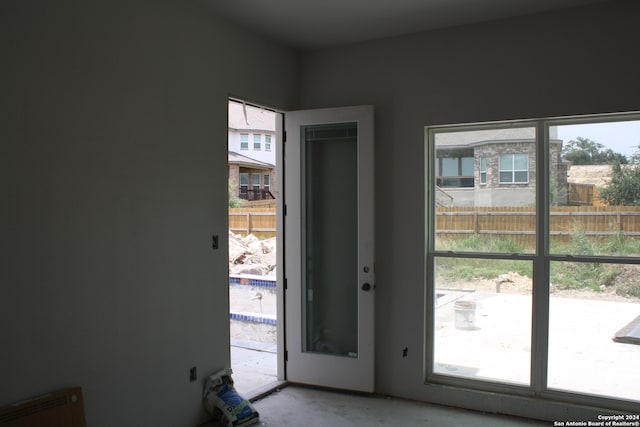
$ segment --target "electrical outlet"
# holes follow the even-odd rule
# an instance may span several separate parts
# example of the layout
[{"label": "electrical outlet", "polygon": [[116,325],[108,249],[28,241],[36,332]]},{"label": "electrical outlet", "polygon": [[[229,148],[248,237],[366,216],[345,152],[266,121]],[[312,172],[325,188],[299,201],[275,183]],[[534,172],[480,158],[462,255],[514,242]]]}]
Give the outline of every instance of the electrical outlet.
[{"label": "electrical outlet", "polygon": [[197,369],[195,366],[191,368],[189,374],[189,378],[190,382],[193,382],[197,380]]}]

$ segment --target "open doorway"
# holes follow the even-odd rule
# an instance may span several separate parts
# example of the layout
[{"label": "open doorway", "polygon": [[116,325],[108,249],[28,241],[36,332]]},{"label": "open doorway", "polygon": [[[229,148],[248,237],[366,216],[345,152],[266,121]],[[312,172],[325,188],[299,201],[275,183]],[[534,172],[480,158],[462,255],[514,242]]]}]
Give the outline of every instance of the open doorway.
[{"label": "open doorway", "polygon": [[282,193],[278,186],[277,160],[279,141],[279,113],[237,100],[229,100],[228,111],[228,177],[229,199],[229,277],[230,355],[235,387],[240,394],[250,394],[266,387],[279,379],[278,337],[278,300],[280,291],[277,276],[278,269],[276,236],[278,228],[278,195]]}]

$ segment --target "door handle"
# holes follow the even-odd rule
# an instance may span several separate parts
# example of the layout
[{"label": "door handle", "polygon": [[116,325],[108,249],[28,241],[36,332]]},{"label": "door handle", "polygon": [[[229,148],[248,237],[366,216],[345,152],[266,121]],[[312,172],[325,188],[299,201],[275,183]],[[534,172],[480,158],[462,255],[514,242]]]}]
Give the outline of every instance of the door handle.
[{"label": "door handle", "polygon": [[372,286],[368,283],[364,283],[363,285],[362,283],[361,289],[364,291],[370,291],[371,287]]}]

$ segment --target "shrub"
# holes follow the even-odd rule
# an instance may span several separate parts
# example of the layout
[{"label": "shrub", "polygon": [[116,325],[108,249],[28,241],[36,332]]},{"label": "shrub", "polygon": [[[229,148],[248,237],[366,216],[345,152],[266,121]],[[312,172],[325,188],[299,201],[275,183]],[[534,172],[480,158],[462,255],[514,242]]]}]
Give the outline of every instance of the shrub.
[{"label": "shrub", "polygon": [[234,195],[233,186],[231,180],[228,180],[228,208],[236,208],[241,207],[242,203],[241,199]]},{"label": "shrub", "polygon": [[620,163],[614,163],[611,165],[612,171],[612,177],[610,182],[607,187],[599,190],[599,195],[608,205],[617,206],[636,206],[640,205],[640,167],[637,165],[631,165],[623,167]]}]

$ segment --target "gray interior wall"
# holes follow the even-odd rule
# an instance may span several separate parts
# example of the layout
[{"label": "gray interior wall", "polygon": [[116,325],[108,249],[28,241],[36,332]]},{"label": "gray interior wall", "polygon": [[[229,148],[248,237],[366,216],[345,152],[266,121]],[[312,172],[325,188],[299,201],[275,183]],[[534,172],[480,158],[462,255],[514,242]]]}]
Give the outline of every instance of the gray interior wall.
[{"label": "gray interior wall", "polygon": [[[602,3],[582,8],[456,28],[338,48],[306,52],[301,58],[301,109],[347,105],[374,104],[376,113],[376,322],[376,389],[381,393],[469,406],[485,410],[509,411],[532,416],[541,416],[540,407],[514,399],[508,403],[495,396],[448,391],[423,385],[424,261],[424,126],[430,125],[632,110],[640,110],[640,65],[634,55],[640,35],[636,17],[640,14],[640,2],[628,0]],[[409,350],[406,358],[402,351],[406,346]],[[551,411],[545,415],[551,417],[559,415]]]},{"label": "gray interior wall", "polygon": [[[198,1],[31,1],[11,0],[0,2],[0,155],[1,217],[0,372],[0,406],[68,386],[82,385],[89,426],[193,426],[204,420],[201,397],[204,376],[228,365],[227,194],[227,98],[229,94],[284,108],[295,104],[296,53],[276,46],[220,21]],[[197,365],[200,380],[190,384],[188,370]],[[220,235],[220,250],[211,251],[211,234]]]}]

